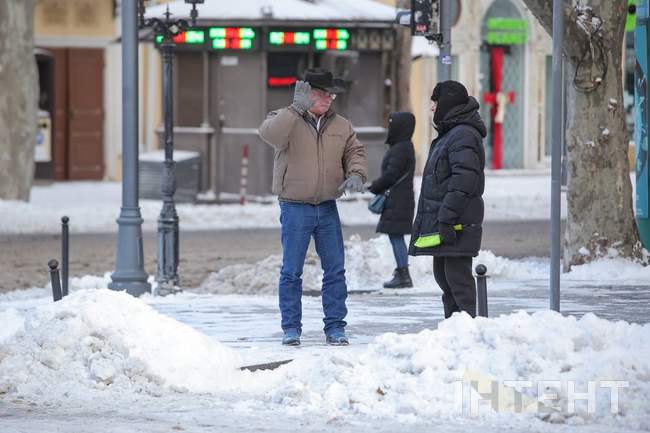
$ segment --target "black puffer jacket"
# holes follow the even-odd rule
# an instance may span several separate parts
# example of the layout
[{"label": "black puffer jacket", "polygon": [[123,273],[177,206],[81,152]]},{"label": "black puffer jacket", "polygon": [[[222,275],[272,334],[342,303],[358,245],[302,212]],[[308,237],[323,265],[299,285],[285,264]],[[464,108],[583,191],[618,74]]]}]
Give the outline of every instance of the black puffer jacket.
[{"label": "black puffer jacket", "polygon": [[[409,251],[411,255],[455,256],[476,256],[480,250],[484,212],[483,194],[485,183],[484,171],[485,165],[485,153],[482,140],[486,135],[486,128],[478,112],[479,105],[475,98],[470,97],[469,103],[453,108],[437,127],[439,135],[432,144],[423,175],[421,192]],[[418,237],[439,232],[439,221],[451,225],[461,224],[465,227],[457,235],[457,242],[453,245],[445,245],[424,249],[416,248],[414,244]]]},{"label": "black puffer jacket", "polygon": [[[405,112],[401,113],[391,113],[389,120],[389,128],[387,141],[389,148],[382,162],[382,175],[371,184],[370,191],[377,195],[390,190],[386,203],[377,228],[378,233],[401,235],[410,234],[412,230],[412,225],[414,214],[415,202],[413,188],[413,181],[415,166],[415,151],[411,140],[415,126],[415,118],[412,113]],[[408,175],[396,185],[395,184],[403,175]]]}]

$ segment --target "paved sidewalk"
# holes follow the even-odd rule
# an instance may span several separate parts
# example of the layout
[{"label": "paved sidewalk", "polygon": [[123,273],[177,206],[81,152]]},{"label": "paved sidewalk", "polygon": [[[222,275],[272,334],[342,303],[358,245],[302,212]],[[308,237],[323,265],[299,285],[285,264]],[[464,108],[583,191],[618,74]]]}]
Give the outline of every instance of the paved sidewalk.
[{"label": "paved sidewalk", "polygon": [[[303,297],[303,328],[302,347],[297,349],[280,346],[281,332],[279,327],[280,317],[275,296],[251,296],[233,295],[229,296],[197,295],[186,293],[177,298],[150,298],[151,305],[159,311],[191,326],[211,337],[240,351],[247,366],[289,359],[298,352],[333,350],[324,344],[321,299],[317,297]],[[352,345],[341,350],[360,351],[378,335],[389,332],[402,334],[415,333],[425,329],[435,329],[443,317],[443,309],[439,294],[400,295],[390,293],[384,294],[351,295],[348,299],[348,329]],[[650,323],[650,286],[608,287],[590,287],[582,282],[577,285],[566,286],[562,294],[562,313],[580,317],[587,313],[595,313],[601,318],[639,323]],[[508,282],[513,289],[501,289],[489,295],[490,318],[520,310],[531,312],[547,309],[549,304],[545,281]]]}]

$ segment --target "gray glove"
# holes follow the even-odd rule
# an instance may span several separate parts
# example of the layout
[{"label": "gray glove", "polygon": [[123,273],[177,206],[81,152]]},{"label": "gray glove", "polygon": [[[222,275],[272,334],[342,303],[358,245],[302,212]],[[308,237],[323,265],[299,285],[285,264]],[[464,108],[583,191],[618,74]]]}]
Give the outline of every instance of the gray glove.
[{"label": "gray glove", "polygon": [[314,104],[310,97],[311,91],[311,86],[308,82],[302,81],[297,81],[295,86],[293,103],[291,105],[299,114],[304,115]]},{"label": "gray glove", "polygon": [[361,177],[357,175],[352,175],[344,181],[339,187],[339,191],[347,191],[359,193],[364,191],[364,183]]}]

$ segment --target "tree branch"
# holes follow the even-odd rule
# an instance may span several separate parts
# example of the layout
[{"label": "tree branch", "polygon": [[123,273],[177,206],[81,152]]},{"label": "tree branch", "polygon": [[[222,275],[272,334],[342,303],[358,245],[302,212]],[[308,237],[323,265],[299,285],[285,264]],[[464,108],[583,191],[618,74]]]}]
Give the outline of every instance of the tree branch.
[{"label": "tree branch", "polygon": [[[584,52],[585,46],[589,45],[589,35],[577,25],[577,16],[574,8],[570,0],[564,0],[564,18],[565,22],[564,43],[563,51],[568,58],[572,60],[581,58]],[[530,11],[540,23],[547,32],[552,36],[553,30],[553,0],[523,0]]]}]

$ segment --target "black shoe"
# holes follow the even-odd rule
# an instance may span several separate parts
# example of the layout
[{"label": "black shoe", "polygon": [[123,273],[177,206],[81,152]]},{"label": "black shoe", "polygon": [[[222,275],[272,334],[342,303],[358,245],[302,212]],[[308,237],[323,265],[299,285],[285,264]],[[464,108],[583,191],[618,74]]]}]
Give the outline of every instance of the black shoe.
[{"label": "black shoe", "polygon": [[383,287],[388,289],[411,288],[413,287],[412,279],[411,279],[408,267],[395,269],[393,276],[393,279],[383,284]]}]

